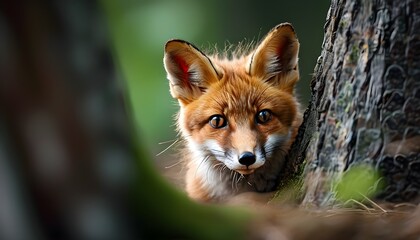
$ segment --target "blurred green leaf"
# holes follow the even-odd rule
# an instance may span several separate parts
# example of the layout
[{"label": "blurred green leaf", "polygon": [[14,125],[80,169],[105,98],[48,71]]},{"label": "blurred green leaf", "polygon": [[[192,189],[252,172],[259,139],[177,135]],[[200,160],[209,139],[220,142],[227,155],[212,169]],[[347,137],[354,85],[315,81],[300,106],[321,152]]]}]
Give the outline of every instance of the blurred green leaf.
[{"label": "blurred green leaf", "polygon": [[370,166],[366,165],[357,165],[359,166],[354,166],[345,172],[341,179],[334,184],[334,187],[337,199],[343,202],[345,202],[351,199],[359,201],[365,200],[365,197],[370,198],[374,196],[381,188],[381,184],[378,184],[380,179],[380,174]]}]

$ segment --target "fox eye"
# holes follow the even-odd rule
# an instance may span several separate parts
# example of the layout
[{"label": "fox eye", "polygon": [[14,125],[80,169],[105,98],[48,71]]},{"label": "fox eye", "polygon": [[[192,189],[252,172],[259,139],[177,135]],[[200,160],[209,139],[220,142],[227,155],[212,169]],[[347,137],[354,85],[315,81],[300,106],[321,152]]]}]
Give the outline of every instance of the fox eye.
[{"label": "fox eye", "polygon": [[259,124],[263,124],[268,122],[269,121],[270,121],[272,115],[270,111],[268,110],[263,110],[259,111],[256,115],[256,122]]},{"label": "fox eye", "polygon": [[221,115],[214,115],[210,117],[209,122],[210,126],[216,129],[222,128],[226,126],[227,126],[227,122],[225,118]]}]

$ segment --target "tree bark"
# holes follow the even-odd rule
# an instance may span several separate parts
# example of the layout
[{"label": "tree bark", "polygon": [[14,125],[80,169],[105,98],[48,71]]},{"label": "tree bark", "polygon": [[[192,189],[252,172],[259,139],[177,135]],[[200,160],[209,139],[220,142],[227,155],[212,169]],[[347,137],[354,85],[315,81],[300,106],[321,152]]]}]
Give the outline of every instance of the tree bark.
[{"label": "tree bark", "polygon": [[327,18],[322,51],[317,63],[311,85],[312,97],[297,139],[292,149],[286,171],[297,173],[303,163],[305,167],[304,174],[303,205],[329,206],[335,203],[334,181],[341,178],[346,170],[362,163],[380,171],[385,188],[377,195],[377,199],[395,202],[403,202],[408,201],[419,202],[420,192],[420,9],[419,0],[401,0],[355,1],[333,0]]}]

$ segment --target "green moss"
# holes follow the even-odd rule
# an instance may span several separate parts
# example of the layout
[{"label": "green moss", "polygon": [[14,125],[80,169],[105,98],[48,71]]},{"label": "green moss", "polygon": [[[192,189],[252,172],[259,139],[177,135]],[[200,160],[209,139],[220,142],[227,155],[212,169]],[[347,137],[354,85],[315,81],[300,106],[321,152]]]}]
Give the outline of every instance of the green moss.
[{"label": "green moss", "polygon": [[380,174],[376,171],[369,165],[357,165],[359,166],[354,166],[344,173],[340,180],[334,183],[334,189],[337,200],[344,202],[351,200],[355,200],[363,202],[366,198],[370,198],[374,196],[382,187],[377,184],[380,179]]},{"label": "green moss", "polygon": [[357,63],[360,53],[360,51],[359,47],[355,44],[353,44],[351,50],[349,57],[349,59],[350,63],[355,64]]}]

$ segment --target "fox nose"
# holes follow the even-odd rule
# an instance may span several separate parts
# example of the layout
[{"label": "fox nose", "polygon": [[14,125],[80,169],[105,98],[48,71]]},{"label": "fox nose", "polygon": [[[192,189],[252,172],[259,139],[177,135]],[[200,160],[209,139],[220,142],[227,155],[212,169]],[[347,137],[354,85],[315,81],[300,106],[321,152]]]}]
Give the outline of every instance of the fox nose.
[{"label": "fox nose", "polygon": [[243,165],[246,165],[247,167],[255,163],[256,159],[255,155],[253,153],[249,152],[244,152],[240,155],[239,159],[239,163]]}]

